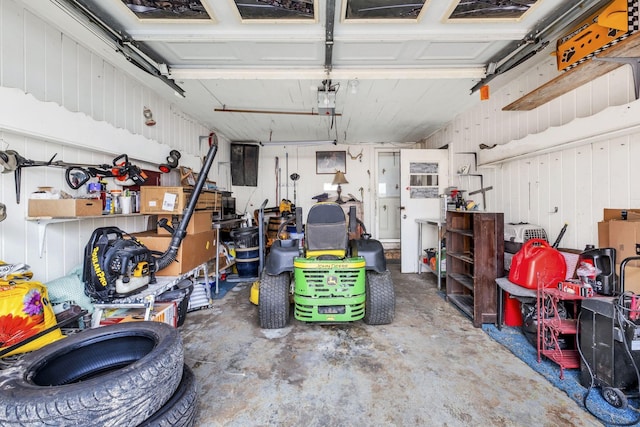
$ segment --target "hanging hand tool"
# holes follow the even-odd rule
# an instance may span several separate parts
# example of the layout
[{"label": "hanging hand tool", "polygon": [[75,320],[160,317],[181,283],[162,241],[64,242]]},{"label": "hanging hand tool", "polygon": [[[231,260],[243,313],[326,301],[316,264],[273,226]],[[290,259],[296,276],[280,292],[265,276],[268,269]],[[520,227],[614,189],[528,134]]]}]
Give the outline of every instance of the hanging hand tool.
[{"label": "hanging hand tool", "polygon": [[280,200],[279,187],[279,159],[277,155],[275,158],[275,170],[276,190],[276,196],[275,200],[277,201]]},{"label": "hanging hand tool", "polygon": [[553,244],[552,247],[554,248],[558,248],[559,245],[561,240],[565,233],[568,226],[568,223],[565,223],[560,232],[557,238]]},{"label": "hanging hand tool", "polygon": [[[41,161],[26,159],[13,150],[0,151],[0,166],[2,173],[14,172],[17,205],[20,203],[21,173],[23,167],[39,167],[44,166],[65,168],[65,180],[72,189],[78,189],[93,177],[115,177],[119,185],[140,185],[146,181],[147,176],[140,167],[130,162],[126,153],[114,158],[112,165],[104,164],[93,164],[71,163],[58,160],[54,161],[57,153],[52,156],[48,161]],[[180,154],[177,150],[172,150],[167,158],[167,164],[158,165],[161,172],[166,173],[178,165]]]},{"label": "hanging hand tool", "polygon": [[297,206],[297,196],[296,183],[298,179],[299,181],[300,175],[296,173],[294,173],[290,175],[290,177],[293,182],[294,198],[294,205]]}]

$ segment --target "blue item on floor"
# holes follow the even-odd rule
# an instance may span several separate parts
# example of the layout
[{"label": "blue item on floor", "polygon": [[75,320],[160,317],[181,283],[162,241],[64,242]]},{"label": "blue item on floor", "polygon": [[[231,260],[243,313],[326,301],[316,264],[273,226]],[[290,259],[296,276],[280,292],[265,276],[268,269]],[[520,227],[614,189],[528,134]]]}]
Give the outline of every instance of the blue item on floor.
[{"label": "blue item on floor", "polygon": [[237,280],[233,280],[234,275],[229,275],[226,277],[232,280],[220,280],[218,286],[218,294],[215,293],[215,281],[209,282],[210,286],[211,294],[211,298],[215,300],[221,299],[232,289],[237,285],[242,282]]},{"label": "blue item on floor", "polygon": [[[589,390],[580,384],[580,369],[564,369],[564,379],[560,379],[560,371],[558,365],[544,358],[538,363],[536,348],[529,343],[519,327],[503,327],[500,331],[494,324],[485,324],[481,327],[490,337],[507,348],[516,356],[549,381],[556,387],[564,391],[583,408],[583,398]],[[591,413],[600,418],[607,426],[620,423],[629,423],[638,418],[638,413],[632,409],[617,409],[605,401],[601,394],[600,388],[592,388],[587,401],[587,405]],[[629,407],[638,408],[640,403],[637,399],[629,399]]]}]

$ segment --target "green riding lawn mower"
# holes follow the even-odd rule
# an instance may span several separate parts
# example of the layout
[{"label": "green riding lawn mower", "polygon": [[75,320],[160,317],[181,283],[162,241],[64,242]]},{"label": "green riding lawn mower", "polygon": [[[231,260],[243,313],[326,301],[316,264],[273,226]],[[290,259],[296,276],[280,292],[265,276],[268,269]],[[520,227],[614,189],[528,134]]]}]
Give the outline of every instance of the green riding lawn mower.
[{"label": "green riding lawn mower", "polygon": [[251,302],[258,305],[260,327],[266,329],[284,328],[289,322],[292,302],[295,319],[305,322],[326,323],[352,322],[362,319],[366,324],[377,325],[392,323],[395,312],[395,292],[390,273],[387,269],[382,244],[368,235],[364,226],[356,217],[354,208],[350,210],[348,227],[343,209],[337,203],[319,203],[310,208],[303,234],[301,208],[296,208],[296,215],[282,225],[295,221],[297,234],[304,239],[282,239],[280,231],[266,257],[259,281],[252,288]]}]

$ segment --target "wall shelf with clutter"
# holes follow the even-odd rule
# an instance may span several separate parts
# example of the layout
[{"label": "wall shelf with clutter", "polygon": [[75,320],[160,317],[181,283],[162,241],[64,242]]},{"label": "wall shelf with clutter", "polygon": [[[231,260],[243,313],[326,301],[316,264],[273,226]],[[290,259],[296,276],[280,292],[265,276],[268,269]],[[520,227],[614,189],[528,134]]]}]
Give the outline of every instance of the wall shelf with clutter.
[{"label": "wall shelf with clutter", "polygon": [[[477,152],[457,152],[456,155],[469,156],[473,156],[473,163],[462,164],[457,171],[457,175],[459,178],[459,183],[461,187],[464,187],[463,177],[467,177],[466,182],[466,188],[470,188],[472,183],[472,177],[479,178],[480,184],[479,190],[467,191],[467,196],[472,196],[476,194],[482,194],[482,204],[480,208],[482,210],[487,210],[486,197],[486,192],[494,188],[492,186],[486,187],[484,185],[483,175],[476,170],[478,169],[477,162]],[[477,204],[470,201],[464,204],[467,210],[477,210]]]},{"label": "wall shelf with clutter", "polygon": [[44,249],[44,244],[46,237],[46,232],[49,225],[54,224],[77,221],[96,219],[135,217],[151,217],[147,214],[133,213],[131,214],[114,214],[104,215],[86,216],[64,217],[25,217],[26,221],[36,222],[38,227],[38,249],[40,258],[42,258]]}]

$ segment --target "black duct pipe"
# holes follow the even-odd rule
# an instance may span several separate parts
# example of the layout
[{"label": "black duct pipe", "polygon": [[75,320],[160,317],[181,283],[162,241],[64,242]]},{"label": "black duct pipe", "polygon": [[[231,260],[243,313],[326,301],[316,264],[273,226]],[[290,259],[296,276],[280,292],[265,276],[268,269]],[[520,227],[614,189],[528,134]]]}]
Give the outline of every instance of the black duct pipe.
[{"label": "black duct pipe", "polygon": [[210,168],[217,153],[218,147],[217,135],[213,134],[212,142],[199,175],[189,202],[183,213],[183,218],[178,227],[174,231],[169,247],[162,255],[155,260],[155,272],[159,271],[167,267],[176,258],[179,247],[186,234],[186,229],[196,206],[198,198],[206,181]]}]

